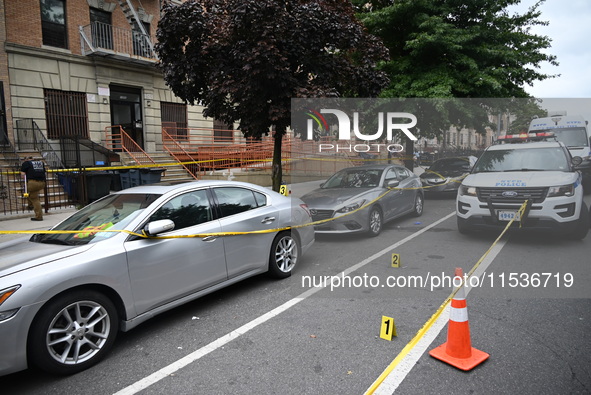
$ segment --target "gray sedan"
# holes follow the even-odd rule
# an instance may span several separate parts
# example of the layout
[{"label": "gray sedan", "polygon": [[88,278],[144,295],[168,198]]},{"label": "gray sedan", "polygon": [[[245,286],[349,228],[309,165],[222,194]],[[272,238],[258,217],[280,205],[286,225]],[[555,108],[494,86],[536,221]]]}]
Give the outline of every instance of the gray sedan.
[{"label": "gray sedan", "polygon": [[113,344],[118,330],[128,331],[155,315],[246,278],[265,272],[279,279],[290,276],[301,256],[315,241],[309,213],[303,202],[252,184],[224,181],[199,181],[176,185],[148,185],[124,190],[110,195],[84,208],[52,229],[64,232],[56,234],[39,234],[0,244],[0,375],[25,369],[31,363],[49,372],[60,374],[76,373],[93,365],[103,358]]},{"label": "gray sedan", "polygon": [[407,214],[419,216],[423,213],[424,196],[419,177],[404,167],[395,165],[370,165],[343,169],[332,176],[316,190],[304,195],[301,199],[308,205],[314,221],[323,221],[315,225],[315,232],[320,233],[343,233],[366,232],[371,236],[376,236],[381,232],[384,223]]}]

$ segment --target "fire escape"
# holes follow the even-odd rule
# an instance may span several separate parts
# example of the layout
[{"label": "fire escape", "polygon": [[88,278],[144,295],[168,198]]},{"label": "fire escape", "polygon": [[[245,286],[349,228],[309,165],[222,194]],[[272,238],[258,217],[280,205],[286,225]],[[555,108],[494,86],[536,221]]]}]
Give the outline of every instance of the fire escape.
[{"label": "fire escape", "polygon": [[90,55],[110,57],[117,59],[141,63],[155,63],[158,59],[157,55],[154,50],[154,44],[143,23],[140,15],[144,12],[142,8],[135,9],[130,0],[118,0],[119,5],[125,16],[130,26],[130,29],[116,27],[106,23],[100,22],[94,22],[88,25],[79,27],[81,42],[82,53],[85,55]]}]

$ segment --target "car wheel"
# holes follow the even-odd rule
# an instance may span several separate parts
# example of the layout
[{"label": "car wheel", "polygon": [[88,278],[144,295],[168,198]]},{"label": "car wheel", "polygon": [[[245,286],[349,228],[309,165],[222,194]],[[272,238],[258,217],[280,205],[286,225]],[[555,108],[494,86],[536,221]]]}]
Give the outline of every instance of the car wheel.
[{"label": "car wheel", "polygon": [[381,233],[383,225],[383,218],[381,210],[377,207],[373,207],[370,212],[368,222],[368,234],[372,237],[378,236]]},{"label": "car wheel", "polygon": [[590,223],[589,210],[583,202],[581,209],[579,218],[574,228],[567,237],[573,239],[580,240],[584,239],[587,235],[589,231],[590,227]]},{"label": "car wheel", "polygon": [[424,200],[423,196],[419,193],[418,192],[415,198],[413,213],[413,216],[418,217],[422,215],[423,213],[424,204]]},{"label": "car wheel", "polygon": [[467,234],[471,232],[471,227],[468,225],[466,220],[459,217],[457,217],[457,224],[458,230],[460,234]]},{"label": "car wheel", "polygon": [[297,239],[293,237],[291,232],[280,232],[275,238],[271,246],[269,265],[269,273],[272,277],[279,278],[285,278],[290,276],[297,263],[299,254],[299,245]]},{"label": "car wheel", "polygon": [[102,294],[94,291],[76,291],[58,297],[47,304],[39,313],[32,325],[29,338],[28,355],[33,364],[43,370],[51,373],[64,375],[76,373],[86,369],[98,363],[109,351],[113,344],[117,334],[118,326],[118,315],[116,309],[111,300]]}]

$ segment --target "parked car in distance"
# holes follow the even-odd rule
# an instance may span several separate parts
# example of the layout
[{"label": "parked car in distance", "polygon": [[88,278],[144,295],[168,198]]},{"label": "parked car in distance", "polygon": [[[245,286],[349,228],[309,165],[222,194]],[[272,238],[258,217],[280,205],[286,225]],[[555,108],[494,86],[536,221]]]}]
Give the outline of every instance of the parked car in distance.
[{"label": "parked car in distance", "polygon": [[315,232],[320,233],[343,233],[366,232],[371,236],[377,236],[382,230],[384,223],[407,214],[418,216],[423,214],[424,198],[419,177],[404,167],[396,165],[383,165],[377,164],[343,169],[333,175],[317,189],[310,192],[300,198],[308,205],[314,221],[329,220],[315,225]]},{"label": "parked car in distance", "polygon": [[461,157],[453,157],[440,159],[436,161],[426,170],[420,176],[420,178],[426,194],[456,194],[462,181],[470,172],[477,160],[476,156],[463,156]]},{"label": "parked car in distance", "polygon": [[[69,233],[39,234],[0,244],[0,375],[22,370],[33,364],[46,371],[57,374],[72,374],[92,366],[104,357],[112,346],[118,330],[128,331],[155,315],[252,276],[266,272],[277,278],[289,277],[303,255],[314,242],[314,230],[310,225],[281,231],[277,229],[311,223],[309,212],[302,200],[283,196],[266,188],[246,183],[226,181],[198,181],[174,185],[145,185],[113,193],[81,209],[52,229]],[[224,235],[219,233],[253,232],[259,233]]]}]

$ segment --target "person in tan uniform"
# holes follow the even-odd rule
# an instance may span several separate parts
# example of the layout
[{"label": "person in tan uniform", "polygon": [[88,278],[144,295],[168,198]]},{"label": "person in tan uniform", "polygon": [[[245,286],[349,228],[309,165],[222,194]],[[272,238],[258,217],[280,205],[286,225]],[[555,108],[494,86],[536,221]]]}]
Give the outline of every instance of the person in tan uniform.
[{"label": "person in tan uniform", "polygon": [[46,182],[46,170],[43,161],[37,160],[33,160],[33,157],[28,157],[21,166],[21,176],[26,180],[29,206],[33,207],[36,216],[30,219],[33,221],[43,221],[43,213],[39,197],[39,192],[45,188]]}]

